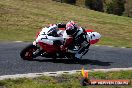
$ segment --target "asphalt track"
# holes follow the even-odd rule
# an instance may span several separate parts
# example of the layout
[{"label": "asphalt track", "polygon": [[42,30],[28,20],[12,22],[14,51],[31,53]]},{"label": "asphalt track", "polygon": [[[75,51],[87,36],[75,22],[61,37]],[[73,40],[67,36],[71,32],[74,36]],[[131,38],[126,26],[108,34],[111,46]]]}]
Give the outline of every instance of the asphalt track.
[{"label": "asphalt track", "polygon": [[0,42],[0,76],[3,75],[10,75],[19,74],[34,73],[47,72],[62,71],[77,70],[81,70],[82,67],[89,70],[92,69],[100,69],[117,68],[125,68],[132,67],[132,48],[119,48],[103,46],[91,46],[89,51],[84,57],[83,55],[82,61],[78,63],[69,61],[68,59],[59,59],[55,61],[54,61],[51,59],[39,57],[36,60],[32,61],[26,61],[21,59],[19,55],[20,51],[26,46],[30,43],[24,42]]}]

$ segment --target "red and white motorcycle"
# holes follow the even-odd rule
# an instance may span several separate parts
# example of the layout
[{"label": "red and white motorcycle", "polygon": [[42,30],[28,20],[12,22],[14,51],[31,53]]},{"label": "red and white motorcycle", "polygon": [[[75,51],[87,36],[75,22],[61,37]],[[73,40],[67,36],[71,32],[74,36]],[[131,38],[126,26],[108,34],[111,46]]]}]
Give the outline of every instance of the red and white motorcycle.
[{"label": "red and white motorcycle", "polygon": [[[33,60],[33,58],[35,58],[39,56],[45,57],[48,58],[64,58],[73,59],[75,58],[75,54],[81,46],[79,45],[73,44],[73,46],[69,46],[69,48],[65,51],[60,51],[60,45],[63,44],[64,40],[69,37],[66,33],[65,29],[64,27],[60,27],[58,31],[58,34],[59,32],[60,36],[58,36],[52,33],[53,32],[49,33],[49,31],[53,31],[51,29],[53,28],[44,27],[46,28],[42,28],[42,31],[37,34],[36,39],[32,44],[30,44],[23,49],[20,53],[21,58],[24,60]],[[101,36],[100,34],[92,30],[85,30],[87,33],[87,40],[89,43],[89,47],[92,44],[94,44],[98,42]],[[88,49],[86,50],[84,56],[87,53]]]}]

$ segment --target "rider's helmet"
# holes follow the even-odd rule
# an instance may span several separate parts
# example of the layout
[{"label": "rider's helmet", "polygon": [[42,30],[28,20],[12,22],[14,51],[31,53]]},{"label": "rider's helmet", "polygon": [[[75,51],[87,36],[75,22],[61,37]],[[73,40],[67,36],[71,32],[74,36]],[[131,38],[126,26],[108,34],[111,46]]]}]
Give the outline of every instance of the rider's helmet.
[{"label": "rider's helmet", "polygon": [[66,25],[66,33],[69,35],[73,35],[77,30],[77,24],[73,21],[69,21]]}]

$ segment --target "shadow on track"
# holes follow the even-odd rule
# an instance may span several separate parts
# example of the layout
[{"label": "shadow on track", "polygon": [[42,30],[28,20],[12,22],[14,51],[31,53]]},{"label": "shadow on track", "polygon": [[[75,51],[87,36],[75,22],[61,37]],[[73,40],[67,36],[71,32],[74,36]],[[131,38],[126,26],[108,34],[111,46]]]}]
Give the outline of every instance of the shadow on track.
[{"label": "shadow on track", "polygon": [[56,60],[52,59],[35,59],[32,61],[45,62],[49,62],[58,63],[71,64],[79,64],[84,65],[88,64],[93,65],[105,66],[109,66],[112,65],[110,64],[114,62],[104,62],[98,60],[94,60],[84,59],[78,61],[66,59],[54,59]]}]

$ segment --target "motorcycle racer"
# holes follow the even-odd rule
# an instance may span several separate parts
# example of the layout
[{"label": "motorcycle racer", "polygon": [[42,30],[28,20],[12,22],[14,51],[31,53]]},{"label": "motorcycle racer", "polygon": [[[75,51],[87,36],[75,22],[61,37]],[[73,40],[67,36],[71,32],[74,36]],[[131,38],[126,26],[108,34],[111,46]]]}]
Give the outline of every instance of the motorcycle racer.
[{"label": "motorcycle racer", "polygon": [[101,37],[101,35],[97,32],[90,29],[86,29],[86,31],[84,28],[80,27],[73,21],[69,21],[69,22],[65,24],[61,23],[57,24],[52,24],[47,27],[42,28],[40,32],[37,33],[35,41],[24,48],[20,53],[21,58],[24,60],[32,60],[37,57],[39,56],[49,58],[51,58],[55,60],[57,58],[64,58],[76,60],[78,61],[84,55],[88,52],[89,48],[90,45],[95,44],[98,42]]},{"label": "motorcycle racer", "polygon": [[64,43],[61,47],[62,50],[66,49],[68,47],[72,44],[74,44],[75,47],[76,45],[75,49],[76,48],[80,48],[78,47],[77,46],[81,46],[80,49],[78,49],[78,50],[75,55],[75,58],[80,59],[83,55],[87,53],[90,43],[87,41],[89,41],[89,37],[87,35],[86,31],[82,28],[77,25],[74,21],[69,21],[66,25],[66,31],[64,32],[68,33],[66,34],[70,36],[70,37],[66,39]]}]

